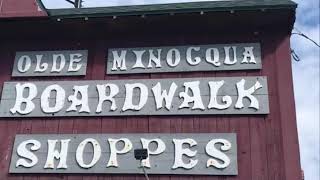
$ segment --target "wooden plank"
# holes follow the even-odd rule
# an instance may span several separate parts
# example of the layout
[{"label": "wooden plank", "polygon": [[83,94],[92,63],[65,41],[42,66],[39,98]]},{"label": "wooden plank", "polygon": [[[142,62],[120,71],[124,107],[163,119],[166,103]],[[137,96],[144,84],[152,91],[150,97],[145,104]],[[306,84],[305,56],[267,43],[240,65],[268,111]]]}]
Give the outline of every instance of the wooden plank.
[{"label": "wooden plank", "polygon": [[[24,176],[18,175],[12,175],[8,174],[8,169],[10,160],[9,156],[13,154],[14,153],[13,149],[13,145],[14,139],[15,134],[21,131],[21,122],[14,121],[10,122],[6,120],[1,120],[0,118],[1,123],[0,124],[0,137],[1,141],[0,146],[0,179],[13,180],[22,180]],[[10,74],[10,70],[13,63],[5,61],[5,59],[7,59],[11,58],[10,52],[11,48],[9,44],[4,45],[6,46],[0,46],[0,56],[2,60],[0,60],[0,92],[2,93],[4,81],[7,81],[11,79]],[[29,126],[29,131],[31,130],[31,126]]]},{"label": "wooden plank", "polygon": [[251,154],[251,167],[252,171],[251,172],[251,176],[252,180],[256,179],[267,180],[268,178],[267,154],[266,135],[266,127],[265,122],[258,120],[256,119],[262,117],[254,117],[256,118],[251,118],[249,119],[250,125],[250,130],[251,144],[250,148]]},{"label": "wooden plank", "polygon": [[4,169],[6,173],[5,178],[7,180],[17,180],[22,179],[22,176],[10,175],[6,174],[10,171],[8,171],[8,167],[10,160],[10,155],[13,155],[15,151],[14,151],[13,147],[14,137],[17,132],[19,132],[20,128],[20,123],[16,121],[7,121],[7,124],[5,134],[6,132],[6,136],[7,137],[3,138],[4,142],[9,142],[5,145],[7,145],[6,149],[3,151],[1,151],[4,155],[3,159],[1,159],[0,163],[5,165],[4,166],[3,169]]},{"label": "wooden plank", "polygon": [[240,117],[236,118],[232,118],[232,120],[230,120],[230,128],[232,132],[237,134],[238,144],[239,144],[238,151],[238,171],[239,173],[237,177],[239,179],[251,179],[251,165],[250,138],[250,132],[248,118],[246,117]]},{"label": "wooden plank", "polygon": [[[250,142],[251,162],[251,180],[257,180],[255,179],[264,180],[268,180],[268,166],[266,138],[266,117],[255,116],[253,117],[249,117],[250,135],[251,140],[250,138],[251,144]],[[258,76],[263,75],[264,71],[260,71],[258,72],[248,72],[247,75],[250,76]],[[264,68],[268,60],[265,59],[262,63]],[[264,53],[263,55],[263,60],[264,58]],[[262,45],[264,48],[263,44]]]},{"label": "wooden plank", "polygon": [[279,114],[279,110],[277,81],[277,71],[274,67],[276,66],[275,57],[275,47],[274,43],[275,39],[270,35],[265,37],[264,36],[265,62],[263,72],[263,74],[268,76],[271,80],[269,82],[269,90],[272,94],[270,100],[270,114],[266,117],[265,121],[267,131],[266,134],[267,155],[268,161],[267,159],[268,169],[268,180],[272,180],[277,179],[277,180],[284,179],[284,173],[283,160],[281,159],[283,152],[281,145],[281,139],[280,134],[281,128],[279,120],[280,118]]},{"label": "wooden plank", "polygon": [[18,0],[3,0],[1,6],[2,4],[0,15],[0,17],[10,18],[25,17],[41,17],[39,16],[45,17],[47,16],[45,12],[41,11],[39,11],[39,7],[37,5],[34,0],[26,0],[22,2]]},{"label": "wooden plank", "polygon": [[[276,59],[277,75],[279,106],[280,117],[281,127],[282,127],[280,136],[282,141],[284,165],[284,173],[285,173],[283,178],[293,180],[298,180],[302,179],[299,148],[298,136],[297,127],[295,106],[293,88],[293,83],[291,63],[290,42],[290,35],[288,34],[283,40],[279,42],[279,46],[277,46],[275,57]],[[284,67],[287,71],[282,71]]]},{"label": "wooden plank", "polygon": [[[15,129],[10,130],[9,127],[10,125],[8,124],[9,122],[5,120],[0,118],[0,129],[0,138],[2,143],[0,143],[0,179],[6,179],[9,165],[8,165],[10,160],[8,158],[12,152],[10,152],[11,147],[12,149],[12,144],[13,140],[8,133],[12,133]],[[11,63],[6,62],[2,59],[0,62],[1,71],[0,69],[0,92],[2,92],[3,84],[3,82],[9,80],[10,78],[10,73],[9,71]],[[0,49],[4,51],[0,51],[0,57],[4,59],[9,58],[9,48],[2,45],[0,45]]]},{"label": "wooden plank", "polygon": [[[251,165],[251,158],[250,143],[251,145],[250,137],[250,133],[249,118],[246,116],[232,116],[232,118],[230,118],[229,126],[230,130],[229,132],[236,133],[239,146],[238,149],[238,154],[239,154],[237,163],[238,163],[238,174],[237,178],[243,180],[251,179],[251,168],[247,168],[252,166]],[[234,76],[247,76],[247,72],[235,72],[231,74]]]},{"label": "wooden plank", "polygon": [[[5,140],[7,136],[6,134],[7,122],[8,121],[0,121],[0,139]],[[0,165],[1,169],[5,169],[4,164],[5,163],[1,161],[4,160],[6,156],[5,153],[0,153]],[[3,152],[4,152],[6,148],[5,147],[5,143],[1,143],[0,147],[0,151]],[[0,173],[0,177],[4,179],[5,176],[5,172],[1,171]]]}]

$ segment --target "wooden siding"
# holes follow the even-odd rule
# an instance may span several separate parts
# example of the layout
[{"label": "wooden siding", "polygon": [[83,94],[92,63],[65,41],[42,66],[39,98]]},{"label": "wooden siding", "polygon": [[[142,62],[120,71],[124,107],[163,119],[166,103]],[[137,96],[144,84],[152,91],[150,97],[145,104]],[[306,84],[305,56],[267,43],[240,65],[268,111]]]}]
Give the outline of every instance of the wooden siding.
[{"label": "wooden siding", "polygon": [[[223,177],[195,176],[153,176],[149,178],[153,180],[177,180],[181,179],[188,180],[200,179],[207,180],[301,180],[298,141],[296,125],[289,43],[289,34],[280,29],[277,33],[271,30],[260,31],[260,34],[254,34],[252,29],[246,29],[244,25],[236,30],[215,32],[208,29],[187,30],[182,32],[184,26],[176,27],[180,31],[174,30],[161,32],[155,25],[154,30],[137,32],[135,28],[123,31],[107,35],[99,27],[93,25],[97,30],[96,34],[82,36],[77,33],[77,37],[64,38],[50,33],[43,41],[34,34],[26,40],[20,39],[16,37],[5,41],[0,44],[0,90],[5,81],[92,80],[109,80],[171,78],[222,77],[249,76],[267,76],[270,100],[270,115],[234,115],[188,116],[184,117],[174,116],[157,117],[153,116],[145,117],[116,117],[56,118],[31,118],[20,120],[12,120],[0,119],[0,180],[59,180],[63,179],[70,180],[123,180],[144,179],[142,175],[85,175],[16,175],[8,174],[9,165],[15,134],[66,134],[71,133],[75,134],[98,133],[237,133],[239,175]],[[223,43],[251,43],[260,41],[262,52],[262,70],[222,72],[203,72],[123,75],[105,75],[106,53],[108,48],[157,46],[166,46],[190,44]],[[89,49],[87,76],[83,77],[73,77],[63,78],[59,77],[43,78],[39,77],[23,78],[11,77],[15,51],[48,50],[60,50],[62,49]]]},{"label": "wooden siding", "polygon": [[36,2],[36,0],[0,0],[0,19],[3,18],[8,18],[27,17],[37,17],[46,16],[46,13],[41,10],[38,6]]}]

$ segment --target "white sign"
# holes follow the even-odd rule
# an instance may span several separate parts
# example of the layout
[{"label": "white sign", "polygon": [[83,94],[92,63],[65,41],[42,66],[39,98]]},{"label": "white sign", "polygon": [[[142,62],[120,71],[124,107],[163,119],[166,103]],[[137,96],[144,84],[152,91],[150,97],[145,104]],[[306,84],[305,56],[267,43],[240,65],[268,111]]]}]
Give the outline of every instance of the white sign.
[{"label": "white sign", "polygon": [[113,116],[136,115],[176,115],[211,114],[268,114],[269,110],[267,82],[265,77],[233,77],[231,78],[212,78],[166,79],[140,80],[117,81],[81,81],[77,82],[73,81],[49,82],[11,82],[5,83],[2,95],[2,100],[0,106],[0,117],[41,117],[46,116],[50,117],[57,116]]},{"label": "white sign", "polygon": [[[88,135],[82,134],[80,135],[17,135],[11,160],[10,173],[142,173],[141,168],[143,165],[150,174],[176,174],[237,175],[237,147],[235,134],[120,134],[102,134]],[[134,149],[142,149],[140,148],[148,149],[148,158],[141,161],[135,159],[133,153]]]},{"label": "white sign", "polygon": [[86,75],[87,62],[88,56],[88,51],[84,50],[79,50],[77,51],[40,51],[18,52],[16,54],[15,61],[13,70],[12,75],[14,77],[42,76],[73,76]]},{"label": "white sign", "polygon": [[162,47],[123,48],[109,49],[108,53],[107,74],[120,74],[143,73],[154,73],[177,72],[206,71],[240,70],[261,69],[261,53],[260,44],[256,43],[247,43],[243,44],[229,44],[207,45],[182,46]]}]

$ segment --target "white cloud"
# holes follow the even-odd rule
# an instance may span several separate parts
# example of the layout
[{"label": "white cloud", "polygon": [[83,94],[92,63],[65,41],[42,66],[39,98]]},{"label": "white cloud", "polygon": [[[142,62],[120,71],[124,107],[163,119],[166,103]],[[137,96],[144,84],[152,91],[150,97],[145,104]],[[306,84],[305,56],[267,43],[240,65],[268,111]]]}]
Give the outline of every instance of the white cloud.
[{"label": "white cloud", "polygon": [[300,27],[300,24],[303,24],[305,26],[312,26],[315,24],[319,24],[319,9],[320,7],[319,0],[293,0],[298,3],[298,21],[297,23]]}]

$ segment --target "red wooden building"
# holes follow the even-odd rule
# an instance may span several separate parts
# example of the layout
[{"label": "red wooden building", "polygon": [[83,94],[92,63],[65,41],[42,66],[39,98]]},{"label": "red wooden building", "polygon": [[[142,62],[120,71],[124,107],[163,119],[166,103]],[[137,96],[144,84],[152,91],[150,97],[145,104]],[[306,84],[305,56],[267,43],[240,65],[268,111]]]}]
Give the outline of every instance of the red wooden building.
[{"label": "red wooden building", "polygon": [[[142,116],[98,117],[60,117],[0,118],[0,180],[71,179],[77,180],[82,179],[94,180],[111,179],[143,179],[143,175],[77,174],[9,174],[10,159],[13,152],[13,143],[17,134],[54,134],[151,133],[237,133],[237,149],[238,176],[212,176],[150,175],[150,179],[193,179],[258,180],[302,180],[301,173],[291,64],[290,47],[290,35],[295,19],[295,12],[296,4],[288,0],[269,0],[261,1],[257,0],[205,2],[176,4],[83,9],[69,9],[47,10],[40,8],[35,0],[0,0],[0,92],[5,82],[18,81],[56,81],[67,80],[71,81],[94,80],[160,79],[178,78],[227,77],[267,76],[268,80],[269,106],[270,113],[266,115],[202,115],[180,116]],[[261,44],[262,64],[262,69],[253,70],[158,73],[115,75],[106,74],[106,56],[109,48],[149,47],[211,44],[254,43]],[[16,52],[23,51],[43,51],[74,50],[87,49],[89,53],[86,76],[66,77],[12,77],[12,73]]]}]

